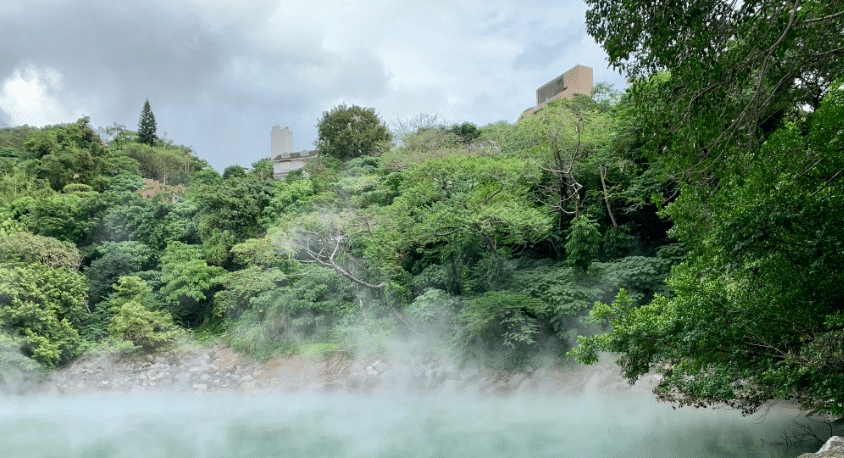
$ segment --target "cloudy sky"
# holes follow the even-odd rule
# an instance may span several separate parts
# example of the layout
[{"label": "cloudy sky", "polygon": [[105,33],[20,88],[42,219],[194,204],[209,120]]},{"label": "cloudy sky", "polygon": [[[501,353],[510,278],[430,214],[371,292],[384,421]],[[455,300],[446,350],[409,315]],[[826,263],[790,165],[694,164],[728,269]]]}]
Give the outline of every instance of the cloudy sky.
[{"label": "cloudy sky", "polygon": [[270,131],[274,125],[291,127],[295,150],[311,149],[316,138],[316,125],[323,112],[341,103],[374,107],[388,124],[422,114],[437,114],[451,122],[471,121],[479,126],[502,120],[513,123],[522,111],[535,103],[535,89],[576,64],[592,66],[596,82],[604,81],[623,89],[623,77],[607,68],[606,55],[585,32],[584,17],[586,7],[582,0],[426,0],[256,0],[240,1],[218,0],[1,0],[0,5],[0,126],[58,124],[90,116],[93,127],[121,124],[135,130],[145,98],[150,100],[160,135],[190,147],[219,171],[231,164],[247,165],[269,154]]}]

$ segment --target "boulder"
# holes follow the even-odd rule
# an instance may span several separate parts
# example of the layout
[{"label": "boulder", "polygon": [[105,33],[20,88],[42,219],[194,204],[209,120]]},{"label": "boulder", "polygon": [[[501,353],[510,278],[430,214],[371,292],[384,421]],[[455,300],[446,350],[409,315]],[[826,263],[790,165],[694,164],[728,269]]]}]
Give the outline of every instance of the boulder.
[{"label": "boulder", "polygon": [[798,458],[811,458],[815,457],[834,458],[844,458],[844,437],[838,436],[832,436],[827,441],[819,450],[817,453],[808,453],[800,455]]}]

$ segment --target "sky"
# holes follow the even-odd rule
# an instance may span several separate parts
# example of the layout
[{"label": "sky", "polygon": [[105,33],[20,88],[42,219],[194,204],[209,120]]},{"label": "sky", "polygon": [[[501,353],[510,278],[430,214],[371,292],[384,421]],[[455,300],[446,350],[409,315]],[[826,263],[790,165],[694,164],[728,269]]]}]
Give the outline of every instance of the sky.
[{"label": "sky", "polygon": [[595,82],[606,82],[621,90],[625,87],[623,76],[608,67],[606,54],[585,31],[585,4],[582,0],[428,0],[329,0],[136,0],[128,3],[111,0],[3,0],[0,4],[0,126],[64,124],[88,115],[94,128],[119,124],[135,131],[145,99],[149,100],[156,119],[158,135],[187,146],[219,171],[233,164],[247,166],[270,155],[270,132],[275,125],[292,129],[294,150],[313,149],[320,116],[340,103],[374,108],[388,126],[423,115],[435,115],[448,122],[471,122],[479,126],[500,121],[513,123],[524,110],[535,104],[535,89],[577,64],[593,67]]}]

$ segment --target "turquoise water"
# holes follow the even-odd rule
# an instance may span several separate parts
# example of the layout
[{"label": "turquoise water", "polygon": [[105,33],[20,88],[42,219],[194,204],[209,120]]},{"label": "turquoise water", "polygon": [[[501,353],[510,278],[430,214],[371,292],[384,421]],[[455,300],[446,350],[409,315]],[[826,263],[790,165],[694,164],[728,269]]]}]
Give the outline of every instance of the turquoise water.
[{"label": "turquoise water", "polygon": [[527,396],[504,398],[472,396],[447,396],[304,394],[242,395],[206,394],[93,394],[65,396],[0,397],[0,457],[300,457],[793,457],[820,446],[813,441],[786,447],[781,442],[806,432],[806,427],[818,427],[794,411],[776,408],[764,416],[743,417],[733,410],[674,409],[653,400],[648,394],[619,395]]}]

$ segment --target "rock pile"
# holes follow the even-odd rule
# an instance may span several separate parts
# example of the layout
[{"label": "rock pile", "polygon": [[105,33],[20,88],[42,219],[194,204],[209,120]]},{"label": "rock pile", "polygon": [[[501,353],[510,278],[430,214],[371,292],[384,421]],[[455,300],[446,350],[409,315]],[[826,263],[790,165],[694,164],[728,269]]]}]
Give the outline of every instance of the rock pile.
[{"label": "rock pile", "polygon": [[[257,361],[222,346],[119,359],[113,357],[85,358],[56,373],[42,389],[60,393],[75,393],[89,391],[129,392],[166,390],[204,392],[231,391],[250,393],[255,392],[328,391],[361,393],[397,391],[420,393],[458,394],[462,393],[503,394],[526,392],[556,393],[587,389],[630,389],[611,362],[599,367],[572,366],[535,369],[529,366],[518,372],[496,371],[475,366],[461,367],[445,357],[376,357],[357,359],[342,351],[335,352],[323,361],[313,361],[296,357]],[[654,381],[646,378],[633,388],[651,390]]]}]

